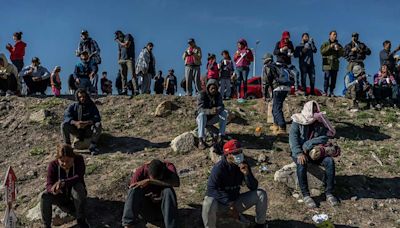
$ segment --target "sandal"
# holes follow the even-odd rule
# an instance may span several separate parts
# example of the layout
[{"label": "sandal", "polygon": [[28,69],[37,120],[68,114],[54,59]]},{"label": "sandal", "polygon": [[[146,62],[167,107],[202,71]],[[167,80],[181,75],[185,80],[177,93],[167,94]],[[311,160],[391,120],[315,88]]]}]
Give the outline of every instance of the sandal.
[{"label": "sandal", "polygon": [[316,208],[317,206],[315,202],[310,196],[307,196],[303,198],[304,203],[305,203],[308,208]]}]

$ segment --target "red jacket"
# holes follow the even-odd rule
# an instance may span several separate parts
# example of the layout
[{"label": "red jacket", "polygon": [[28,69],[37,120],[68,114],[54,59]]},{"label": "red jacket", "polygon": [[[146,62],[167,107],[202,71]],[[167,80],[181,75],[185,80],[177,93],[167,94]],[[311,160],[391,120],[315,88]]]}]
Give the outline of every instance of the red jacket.
[{"label": "red jacket", "polygon": [[212,63],[209,61],[207,64],[207,70],[208,68],[207,75],[207,79],[214,79],[218,80],[219,76],[219,72],[218,65],[216,62]]},{"label": "red jacket", "polygon": [[17,41],[14,47],[7,46],[7,50],[8,49],[10,53],[10,57],[11,61],[16,60],[23,60],[25,53],[25,49],[27,45],[22,41]]},{"label": "red jacket", "polygon": [[[135,173],[132,175],[130,183],[131,185],[137,182],[147,179],[151,178],[150,177],[148,173],[148,169],[149,163],[148,165],[147,163],[136,169]],[[164,161],[164,163],[167,168],[164,174],[164,178],[168,179],[171,175],[177,174],[177,172],[175,166],[171,163],[167,161]],[[150,192],[159,196],[164,187],[152,185],[150,185],[146,187],[145,186],[144,190],[146,193],[150,193]]]}]

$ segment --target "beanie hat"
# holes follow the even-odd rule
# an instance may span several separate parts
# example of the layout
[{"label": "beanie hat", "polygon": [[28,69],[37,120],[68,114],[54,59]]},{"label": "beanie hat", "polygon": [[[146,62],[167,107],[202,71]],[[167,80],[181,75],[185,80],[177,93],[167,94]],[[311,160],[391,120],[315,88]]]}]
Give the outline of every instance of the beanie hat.
[{"label": "beanie hat", "polygon": [[230,140],[226,143],[224,144],[223,151],[224,155],[230,154],[239,150],[241,150],[241,145],[239,141],[234,139]]}]

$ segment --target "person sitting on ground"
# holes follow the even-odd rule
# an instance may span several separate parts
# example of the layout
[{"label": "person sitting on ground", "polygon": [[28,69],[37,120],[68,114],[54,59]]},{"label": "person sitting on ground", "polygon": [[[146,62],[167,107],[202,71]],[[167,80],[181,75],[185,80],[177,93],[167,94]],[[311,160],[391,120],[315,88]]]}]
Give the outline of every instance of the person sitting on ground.
[{"label": "person sitting on ground", "polygon": [[174,74],[174,70],[170,68],[169,73],[165,80],[165,88],[167,95],[174,95],[178,88],[177,81],[177,79],[175,75]]},{"label": "person sitting on ground", "polygon": [[112,81],[110,80],[108,80],[107,76],[107,72],[105,71],[103,72],[102,73],[102,77],[100,81],[102,93],[106,95],[108,95],[112,94]]},{"label": "person sitting on ground", "polygon": [[150,162],[145,164],[137,169],[131,179],[127,198],[125,202],[122,220],[122,225],[125,228],[133,228],[140,223],[139,216],[146,222],[155,222],[161,220],[165,223],[163,227],[170,228],[178,227],[178,214],[176,193],[173,188],[180,186],[180,180],[175,167],[172,163],[165,161],[164,162],[155,159]]},{"label": "person sitting on ground", "polygon": [[214,79],[209,79],[206,86],[206,90],[199,93],[197,100],[198,105],[197,110],[197,116],[196,120],[198,128],[198,132],[199,142],[198,147],[202,150],[206,148],[207,146],[205,142],[205,130],[207,125],[212,125],[219,122],[219,136],[216,140],[215,139],[216,143],[220,143],[224,140],[225,136],[225,128],[226,128],[228,112],[225,109],[222,97],[218,90],[218,81]]},{"label": "person sitting on ground", "polygon": [[61,81],[60,76],[61,68],[60,66],[56,66],[51,74],[50,81],[51,86],[54,96],[58,97],[60,96],[61,88]]},{"label": "person sitting on ground", "polygon": [[38,92],[42,95],[46,95],[45,92],[50,83],[50,72],[44,67],[40,65],[40,59],[37,57],[33,57],[31,63],[32,61],[32,64],[23,68],[19,74],[19,76],[23,78],[26,84],[28,92],[27,91],[28,96]]},{"label": "person sitting on ground", "polygon": [[[240,142],[236,140],[229,140],[223,147],[223,151],[224,155],[220,161],[215,164],[208,179],[206,195],[203,202],[202,215],[204,227],[209,228],[215,228],[217,224],[217,213],[226,213],[236,219],[239,219],[239,214],[255,206],[256,215],[255,220],[257,225],[254,227],[266,227],[266,217],[268,204],[267,197],[265,190],[258,188],[258,182],[255,178],[250,168],[249,164],[245,161]],[[246,192],[240,193],[240,189],[244,182],[250,191]]]},{"label": "person sitting on ground", "polygon": [[64,120],[61,125],[61,133],[63,137],[64,143],[71,145],[71,140],[70,136],[71,134],[75,136],[81,143],[86,138],[90,138],[90,143],[89,150],[92,155],[97,155],[99,151],[97,147],[97,143],[102,130],[101,125],[101,118],[98,110],[96,106],[92,100],[91,100],[87,91],[81,88],[77,90],[76,95],[77,102],[70,105],[65,111],[64,116]]},{"label": "person sitting on ground", "polygon": [[155,83],[154,84],[154,88],[155,94],[163,94],[164,92],[164,78],[162,76],[162,71],[158,71],[158,73],[154,78]]},{"label": "person sitting on ground", "polygon": [[347,98],[353,100],[353,109],[358,110],[360,101],[367,101],[367,108],[371,107],[370,106],[372,101],[374,101],[374,97],[372,87],[367,80],[367,76],[364,69],[359,65],[354,65],[352,72],[348,72],[345,77],[344,82],[344,86],[343,95]]},{"label": "person sitting on ground", "polygon": [[308,164],[311,163],[325,166],[325,191],[326,199],[331,205],[336,206],[339,202],[333,194],[335,178],[335,164],[332,156],[336,156],[340,153],[337,152],[337,147],[327,146],[325,151],[334,151],[327,153],[327,156],[322,156],[315,160],[311,158],[310,153],[316,146],[320,147],[328,143],[329,137],[333,137],[336,132],[330,123],[320,111],[319,105],[314,101],[309,101],[304,105],[303,110],[299,113],[292,115],[293,124],[292,123],[289,135],[289,143],[291,151],[292,160],[297,164],[297,173],[298,181],[306,206],[310,208],[315,208],[317,203],[311,198],[308,186],[307,173]]},{"label": "person sitting on ground", "polygon": [[393,74],[391,73],[387,64],[383,64],[380,69],[380,70],[374,77],[374,87],[373,92],[376,98],[379,105],[380,107],[384,103],[386,99],[389,99],[389,104],[391,105],[396,104],[396,106],[399,102],[398,101],[398,86]]},{"label": "person sitting on ground", "polygon": [[87,51],[84,51],[80,53],[81,62],[76,65],[75,67],[74,76],[77,88],[81,88],[85,89],[89,92],[95,92],[93,87],[91,83],[91,79],[97,74],[98,69],[97,65],[92,62],[94,61],[90,59]]},{"label": "person sitting on ground", "polygon": [[1,53],[0,56],[0,96],[2,96],[7,95],[5,96],[15,95],[19,94],[18,81],[19,83],[18,73],[17,69],[13,64],[9,63],[5,55],[6,54]]},{"label": "person sitting on ground", "polygon": [[78,227],[83,228],[89,228],[89,225],[86,220],[86,203],[87,193],[84,179],[85,173],[85,165],[84,158],[80,155],[75,154],[72,147],[64,144],[58,146],[55,160],[51,161],[48,166],[47,173],[46,191],[41,194],[41,200],[40,204],[42,220],[46,228],[51,228],[52,218],[52,205],[56,205],[70,213],[74,213],[78,223]]}]

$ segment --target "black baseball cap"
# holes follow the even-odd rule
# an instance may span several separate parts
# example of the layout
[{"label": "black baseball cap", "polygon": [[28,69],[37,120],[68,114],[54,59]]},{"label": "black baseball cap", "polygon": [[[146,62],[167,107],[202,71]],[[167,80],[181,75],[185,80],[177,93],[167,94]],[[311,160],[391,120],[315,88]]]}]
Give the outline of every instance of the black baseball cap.
[{"label": "black baseball cap", "polygon": [[192,38],[191,37],[188,41],[188,43],[195,43],[195,40]]},{"label": "black baseball cap", "polygon": [[356,32],[353,32],[352,35],[352,37],[358,37],[360,35]]}]

